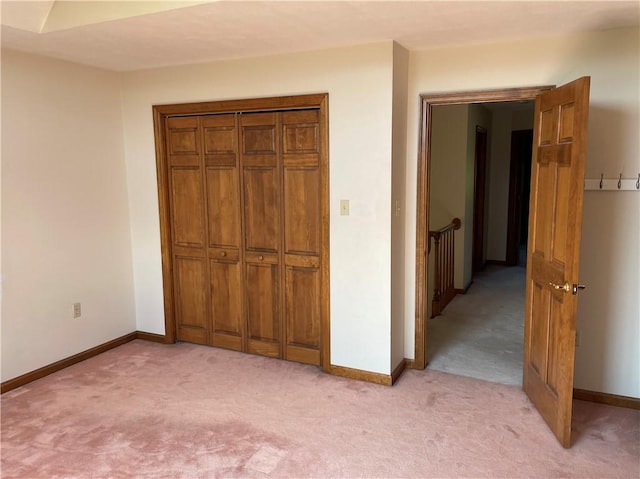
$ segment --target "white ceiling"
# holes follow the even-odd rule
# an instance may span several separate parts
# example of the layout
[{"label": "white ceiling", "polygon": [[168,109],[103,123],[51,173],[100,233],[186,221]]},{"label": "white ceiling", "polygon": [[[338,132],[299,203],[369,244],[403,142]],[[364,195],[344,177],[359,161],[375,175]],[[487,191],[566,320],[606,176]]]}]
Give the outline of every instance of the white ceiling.
[{"label": "white ceiling", "polygon": [[394,40],[412,51],[440,46],[530,38],[550,35],[635,26],[640,25],[640,0],[626,1],[436,1],[248,1],[238,0],[166,2],[133,1],[123,2],[10,1],[2,0],[2,46],[117,71],[130,70],[244,57],[251,57]]}]

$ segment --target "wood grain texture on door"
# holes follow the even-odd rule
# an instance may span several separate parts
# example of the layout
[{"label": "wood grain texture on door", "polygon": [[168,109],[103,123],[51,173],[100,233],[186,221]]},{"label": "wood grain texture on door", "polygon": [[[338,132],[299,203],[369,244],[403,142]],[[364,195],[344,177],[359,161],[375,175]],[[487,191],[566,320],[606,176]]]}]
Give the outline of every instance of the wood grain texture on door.
[{"label": "wood grain texture on door", "polygon": [[523,376],[523,388],[563,446],[569,447],[571,443],[571,425],[577,298],[570,285],[578,283],[587,123],[589,104],[589,78],[585,77],[541,95],[536,100],[529,228],[528,263],[526,285],[525,327],[525,360]]},{"label": "wood grain texture on door", "polygon": [[245,252],[245,281],[244,286],[248,335],[247,352],[282,358],[282,333],[281,314],[282,308],[281,273],[281,210],[280,139],[278,133],[278,125],[279,115],[273,111],[269,113],[244,113],[240,115],[240,134],[244,208],[243,212]]},{"label": "wood grain texture on door", "polygon": [[198,118],[170,118],[166,124],[166,133],[168,157],[171,222],[173,245],[173,277],[175,297],[176,339],[207,345],[209,330],[208,320],[209,314],[209,289],[207,284],[208,268],[206,257],[205,212],[203,192],[200,131]]},{"label": "wood grain texture on door", "polygon": [[200,116],[204,160],[209,271],[210,307],[210,331],[209,344],[236,350],[243,350],[244,326],[244,314],[242,296],[241,228],[239,167],[237,118],[235,114]]},{"label": "wood grain texture on door", "polygon": [[327,94],[154,106],[165,311],[165,323],[168,341],[182,340],[315,364],[330,370],[329,339],[329,282],[328,133]]},{"label": "wood grain texture on door", "polygon": [[284,248],[285,339],[284,358],[314,364],[320,364],[321,284],[320,262],[321,258],[320,243],[322,214],[320,157],[321,148],[318,110],[282,112],[283,164]]}]

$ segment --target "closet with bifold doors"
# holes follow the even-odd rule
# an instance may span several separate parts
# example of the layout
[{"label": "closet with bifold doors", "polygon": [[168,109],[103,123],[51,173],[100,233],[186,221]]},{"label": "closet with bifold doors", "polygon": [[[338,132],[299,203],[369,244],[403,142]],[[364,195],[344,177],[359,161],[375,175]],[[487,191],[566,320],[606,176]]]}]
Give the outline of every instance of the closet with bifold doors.
[{"label": "closet with bifold doors", "polygon": [[[158,148],[159,193],[164,196],[166,211],[161,211],[163,238],[163,269],[165,277],[165,310],[175,326],[175,339],[318,365],[322,364],[323,349],[329,345],[323,339],[323,325],[328,325],[328,166],[326,120],[326,95],[314,95],[312,99],[323,99],[317,107],[260,109],[265,100],[256,100],[257,107],[217,112],[215,107],[225,110],[250,104],[249,100],[203,104],[165,106],[166,113],[156,116],[156,135],[163,132],[164,148]],[[172,109],[196,110],[196,114],[172,114]]]}]

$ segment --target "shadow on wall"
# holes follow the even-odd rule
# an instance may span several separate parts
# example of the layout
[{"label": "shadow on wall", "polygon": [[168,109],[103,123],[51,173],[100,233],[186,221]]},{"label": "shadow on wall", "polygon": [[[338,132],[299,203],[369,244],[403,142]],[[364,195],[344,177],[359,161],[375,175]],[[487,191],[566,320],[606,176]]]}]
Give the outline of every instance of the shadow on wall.
[{"label": "shadow on wall", "polygon": [[[637,312],[638,302],[637,295],[628,294],[633,289],[638,290],[638,274],[629,254],[638,256],[637,205],[634,212],[633,196],[638,196],[637,192],[597,191],[585,191],[584,197],[580,271],[579,281],[587,285],[587,289],[579,294],[576,328],[581,338],[576,350],[576,387],[600,389],[607,389],[608,372],[620,367],[620,357],[614,362],[616,355],[611,349],[617,347],[617,341],[632,325],[628,324],[634,313],[633,300]],[[625,148],[624,142],[638,142],[637,137],[626,125],[634,124],[632,116],[628,111],[590,104],[585,178],[615,177],[622,173],[624,177],[633,177],[631,166],[622,153],[639,146],[630,144]]]}]

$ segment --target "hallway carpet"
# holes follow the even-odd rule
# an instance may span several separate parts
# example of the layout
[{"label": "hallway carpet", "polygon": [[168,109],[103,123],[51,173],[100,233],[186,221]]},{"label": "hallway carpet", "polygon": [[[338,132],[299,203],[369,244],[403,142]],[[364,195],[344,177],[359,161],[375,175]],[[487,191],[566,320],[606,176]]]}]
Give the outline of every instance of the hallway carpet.
[{"label": "hallway carpet", "polygon": [[427,349],[426,354],[430,369],[506,384],[522,385],[524,318],[525,277],[525,268],[520,266],[508,267],[488,265],[484,271],[474,275],[473,283],[466,294],[457,295],[445,309],[441,315],[427,320]]},{"label": "hallway carpet", "polygon": [[639,411],[576,401],[572,449],[563,450],[519,388],[431,371],[407,371],[393,388],[326,375],[316,367],[191,344],[164,345],[136,340],[42,379],[2,395],[2,478],[307,478],[402,477],[425,478],[623,478],[638,477],[640,460],[639,441]]}]

